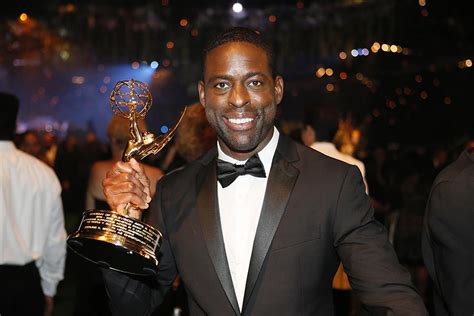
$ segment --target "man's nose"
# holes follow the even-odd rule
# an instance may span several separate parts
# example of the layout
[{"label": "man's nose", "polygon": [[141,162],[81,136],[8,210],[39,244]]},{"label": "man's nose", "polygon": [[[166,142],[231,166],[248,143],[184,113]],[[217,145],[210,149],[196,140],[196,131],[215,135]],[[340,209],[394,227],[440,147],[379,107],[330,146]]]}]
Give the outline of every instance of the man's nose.
[{"label": "man's nose", "polygon": [[233,86],[229,96],[229,104],[233,106],[238,108],[242,107],[246,105],[250,102],[250,97],[247,89],[245,85],[240,83]]}]

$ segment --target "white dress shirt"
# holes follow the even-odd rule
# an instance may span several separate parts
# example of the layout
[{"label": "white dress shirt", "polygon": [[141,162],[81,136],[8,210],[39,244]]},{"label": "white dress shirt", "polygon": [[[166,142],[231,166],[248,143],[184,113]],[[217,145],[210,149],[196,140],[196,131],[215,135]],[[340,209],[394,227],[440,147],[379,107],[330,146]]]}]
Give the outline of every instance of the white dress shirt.
[{"label": "white dress shirt", "polygon": [[23,265],[34,260],[39,271],[43,293],[48,296],[55,296],[58,282],[63,279],[66,251],[66,234],[64,226],[64,218],[61,197],[61,188],[57,177],[52,169],[39,160],[17,149],[11,141],[0,141],[0,264],[17,265]]},{"label": "white dress shirt", "polygon": [[[240,176],[231,184],[223,189],[219,182],[217,191],[221,224],[227,259],[233,283],[234,289],[240,309],[242,309],[245,288],[253,245],[263,202],[268,179],[274,154],[278,143],[279,133],[275,127],[273,136],[269,143],[258,154],[258,155],[263,164],[267,178],[260,178],[249,175]],[[223,152],[218,143],[218,158],[222,160],[236,164],[243,164],[246,162],[236,160],[230,157]]]}]

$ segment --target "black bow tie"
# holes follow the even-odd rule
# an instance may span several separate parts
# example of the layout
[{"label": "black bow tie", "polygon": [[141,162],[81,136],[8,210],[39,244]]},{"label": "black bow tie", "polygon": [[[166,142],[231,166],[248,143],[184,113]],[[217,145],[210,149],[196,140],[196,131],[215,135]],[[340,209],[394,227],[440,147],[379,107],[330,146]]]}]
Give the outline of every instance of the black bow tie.
[{"label": "black bow tie", "polygon": [[217,159],[217,179],[221,184],[223,188],[229,186],[238,176],[248,174],[257,177],[265,178],[266,176],[265,170],[263,165],[261,161],[256,154],[248,159],[246,163],[241,165],[237,164],[233,164],[222,160]]}]

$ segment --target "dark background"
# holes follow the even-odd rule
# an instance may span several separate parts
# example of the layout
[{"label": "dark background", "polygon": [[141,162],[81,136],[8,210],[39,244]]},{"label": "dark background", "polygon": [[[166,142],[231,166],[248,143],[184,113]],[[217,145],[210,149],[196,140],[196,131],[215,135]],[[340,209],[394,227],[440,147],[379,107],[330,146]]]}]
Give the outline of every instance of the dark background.
[{"label": "dark background", "polygon": [[[389,0],[287,1],[242,1],[245,13],[238,15],[232,13],[232,1],[100,1],[32,1],[11,3],[0,12],[0,90],[14,92],[21,97],[20,128],[44,128],[56,130],[59,134],[74,130],[94,129],[103,139],[105,126],[112,114],[108,105],[108,95],[116,81],[131,78],[148,82],[154,97],[154,105],[147,119],[153,129],[158,130],[161,125],[172,125],[184,105],[197,101],[196,83],[200,76],[200,53],[202,46],[213,33],[232,25],[249,26],[267,33],[276,48],[278,69],[286,80],[285,98],[282,104],[281,122],[302,121],[307,110],[324,105],[337,106],[345,115],[350,113],[355,125],[362,126],[369,143],[393,142],[403,144],[455,143],[461,141],[473,124],[472,67],[460,67],[465,60],[473,57],[473,27],[469,11],[462,2]],[[374,42],[398,45],[401,52],[370,51]],[[320,67],[333,69],[334,75],[318,78],[315,73]],[[352,57],[351,50],[368,48],[369,56]],[[155,70],[149,66],[153,59],[161,65]],[[29,15],[24,23],[19,19],[21,12]],[[82,78],[83,84],[74,83],[74,77]],[[348,56],[344,61],[338,56],[344,51]],[[341,71],[347,74],[347,80],[340,79]],[[180,25],[181,18],[188,20],[185,26]],[[138,69],[132,69],[132,62],[138,62]],[[166,47],[170,40],[174,45],[172,49]]]}]

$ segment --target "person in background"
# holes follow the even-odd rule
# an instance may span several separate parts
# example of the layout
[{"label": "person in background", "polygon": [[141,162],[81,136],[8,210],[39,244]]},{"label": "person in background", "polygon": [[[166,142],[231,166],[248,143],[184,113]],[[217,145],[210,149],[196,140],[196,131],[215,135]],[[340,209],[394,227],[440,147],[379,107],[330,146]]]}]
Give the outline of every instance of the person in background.
[{"label": "person in background", "polygon": [[338,111],[335,107],[324,106],[317,109],[312,120],[312,125],[306,125],[305,127],[306,133],[311,134],[311,128],[314,130],[315,140],[312,144],[308,145],[312,148],[328,156],[355,166],[359,169],[363,179],[366,193],[368,193],[368,185],[365,177],[366,173],[366,169],[364,163],[350,155],[344,153],[338,150],[334,142],[336,135],[338,132],[340,119],[340,115]]},{"label": "person in background", "polygon": [[214,146],[217,139],[216,133],[207,120],[204,109],[198,102],[187,107],[186,114],[178,127],[173,144],[171,145],[163,162],[163,169],[167,171],[171,171],[197,159],[207,152],[211,148]]},{"label": "person in background", "polygon": [[42,136],[42,142],[45,152],[44,154],[47,164],[54,168],[58,148],[57,143],[57,139],[55,135],[51,132],[44,132]]},{"label": "person in background", "polygon": [[473,298],[474,290],[474,231],[473,227],[474,219],[474,148],[467,142],[466,147],[457,160],[448,165],[436,178],[432,186],[424,217],[422,241],[423,259],[429,274],[433,282],[434,293],[433,298],[435,316],[453,315],[472,315],[474,311],[474,302]]},{"label": "person in background", "polygon": [[61,199],[61,187],[58,179],[51,168],[36,158],[17,149],[12,141],[16,125],[16,121],[19,105],[18,99],[11,94],[0,93],[0,104],[2,111],[0,118],[0,252],[0,315],[48,315],[52,315],[57,285],[63,278],[66,253],[66,234],[64,224],[64,217]]},{"label": "person in background", "polygon": [[36,131],[31,130],[29,130],[20,135],[19,140],[18,148],[23,151],[41,160],[42,160],[42,150],[40,140],[38,135]]}]

